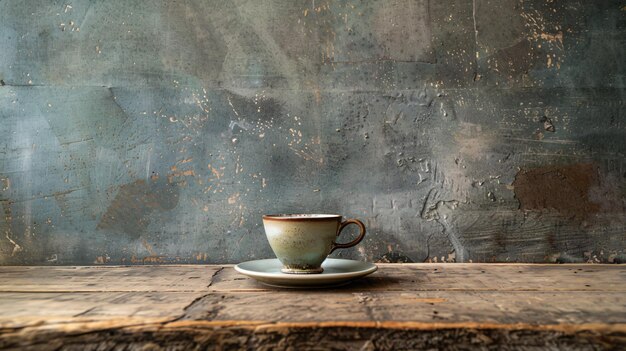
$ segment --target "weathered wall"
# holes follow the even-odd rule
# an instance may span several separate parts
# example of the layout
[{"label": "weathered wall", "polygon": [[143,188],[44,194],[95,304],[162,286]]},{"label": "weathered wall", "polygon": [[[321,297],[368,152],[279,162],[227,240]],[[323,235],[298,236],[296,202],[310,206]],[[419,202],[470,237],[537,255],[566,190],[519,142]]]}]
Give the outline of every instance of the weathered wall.
[{"label": "weathered wall", "polygon": [[55,264],[203,262],[231,262],[272,256],[260,225],[263,212],[334,212],[364,220],[370,232],[358,249],[342,251],[339,256],[371,260],[533,261],[623,261],[626,257],[626,121],[625,110],[626,4],[622,1],[550,0],[236,1],[0,1],[0,264]]}]

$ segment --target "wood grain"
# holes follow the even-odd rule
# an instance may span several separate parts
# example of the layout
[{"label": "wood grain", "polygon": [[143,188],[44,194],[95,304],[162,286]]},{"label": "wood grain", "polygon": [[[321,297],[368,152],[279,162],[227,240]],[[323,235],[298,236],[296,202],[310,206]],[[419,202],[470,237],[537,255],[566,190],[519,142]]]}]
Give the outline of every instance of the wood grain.
[{"label": "wood grain", "polygon": [[[621,265],[590,265],[568,264],[564,265],[518,264],[406,264],[398,268],[397,264],[378,264],[380,272],[349,285],[350,290],[370,291],[535,291],[626,291],[626,272]],[[274,289],[258,283],[239,274],[233,270],[225,270],[213,279],[210,291],[270,291]]]},{"label": "wood grain", "polygon": [[0,267],[0,292],[75,292],[82,291],[86,292],[109,291],[157,291],[162,292],[173,291],[177,292],[186,291],[204,291],[210,283],[210,277],[222,267],[218,266],[197,265],[191,266],[135,266],[59,267]]},{"label": "wood grain", "polygon": [[305,290],[289,290],[268,288],[235,272],[230,266],[53,267],[0,267],[0,348],[44,350],[61,349],[227,349],[234,348],[263,349],[302,349],[377,350],[437,348],[441,349],[476,348],[505,350],[525,348],[612,349],[626,348],[626,267],[617,265],[408,264],[404,265],[381,265],[378,273],[342,288]]}]

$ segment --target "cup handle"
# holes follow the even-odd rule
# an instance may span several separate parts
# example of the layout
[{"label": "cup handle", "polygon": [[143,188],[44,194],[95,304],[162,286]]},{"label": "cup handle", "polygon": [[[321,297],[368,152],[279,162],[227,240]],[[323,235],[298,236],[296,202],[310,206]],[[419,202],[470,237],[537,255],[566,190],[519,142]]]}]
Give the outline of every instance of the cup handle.
[{"label": "cup handle", "polygon": [[366,233],[366,229],[363,223],[356,219],[349,219],[342,222],[337,232],[337,238],[341,233],[344,228],[350,224],[355,224],[360,227],[360,232],[358,237],[354,240],[348,243],[338,243],[334,242],[330,251],[329,254],[333,252],[337,249],[340,249],[352,247],[360,243],[364,237]]}]

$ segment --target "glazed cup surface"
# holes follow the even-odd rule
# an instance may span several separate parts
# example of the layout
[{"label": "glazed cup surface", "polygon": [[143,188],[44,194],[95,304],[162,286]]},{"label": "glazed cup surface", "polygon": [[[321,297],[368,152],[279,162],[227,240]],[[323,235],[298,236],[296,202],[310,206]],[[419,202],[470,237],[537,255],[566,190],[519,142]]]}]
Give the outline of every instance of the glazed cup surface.
[{"label": "glazed cup surface", "polygon": [[[356,220],[350,220],[342,223],[342,216],[331,214],[287,214],[283,215],[263,215],[263,223],[267,239],[273,251],[282,264],[284,273],[299,274],[322,273],[321,264],[334,249],[352,246],[357,244],[365,233],[362,223]],[[358,222],[362,230],[361,237],[349,244],[336,244],[335,241],[341,228],[348,224]]]}]

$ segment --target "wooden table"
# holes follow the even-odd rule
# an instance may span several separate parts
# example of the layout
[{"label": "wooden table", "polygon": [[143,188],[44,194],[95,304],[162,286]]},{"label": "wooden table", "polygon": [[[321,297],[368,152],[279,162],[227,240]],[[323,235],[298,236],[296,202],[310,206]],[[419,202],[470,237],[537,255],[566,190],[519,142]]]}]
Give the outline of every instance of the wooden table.
[{"label": "wooden table", "polygon": [[0,349],[85,350],[229,349],[242,348],[261,350],[348,349],[352,350],[451,349],[481,348],[494,350],[560,348],[577,349],[626,349],[626,266],[612,265],[439,264],[380,264],[380,270],[371,276],[344,287],[327,290],[284,290],[268,288],[235,272],[231,266],[40,267],[0,267]]}]

